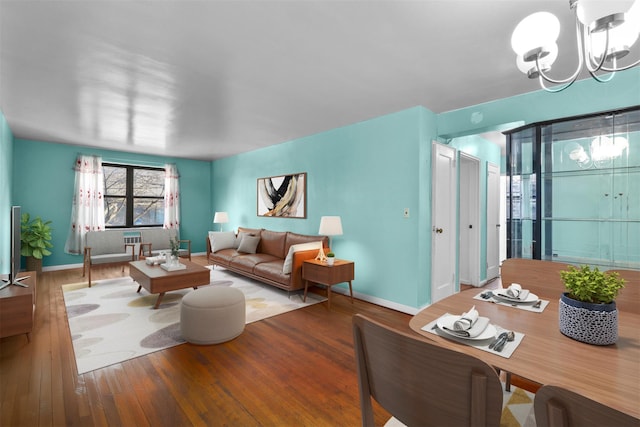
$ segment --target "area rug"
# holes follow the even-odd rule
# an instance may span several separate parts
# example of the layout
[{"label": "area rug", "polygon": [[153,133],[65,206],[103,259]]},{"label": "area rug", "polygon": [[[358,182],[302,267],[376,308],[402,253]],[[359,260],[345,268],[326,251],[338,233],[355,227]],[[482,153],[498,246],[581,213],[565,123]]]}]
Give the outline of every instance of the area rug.
[{"label": "area rug", "polygon": [[[533,405],[534,398],[535,394],[512,385],[510,392],[505,391],[503,382],[503,411],[501,416],[500,427],[536,427]],[[385,427],[405,427],[405,425],[393,417],[386,422]]]},{"label": "area rug", "polygon": [[[80,374],[184,343],[180,333],[180,302],[183,296],[192,291],[191,288],[166,293],[159,308],[153,309],[158,294],[149,294],[144,288],[137,294],[138,284],[128,277],[93,282],[91,289],[84,283],[64,285],[62,287],[78,372]],[[300,294],[294,294],[218,269],[211,272],[211,283],[198,289],[213,286],[229,286],[240,289],[245,295],[246,305],[246,322],[250,323],[322,302],[326,299],[316,294],[309,294],[305,303]]]}]

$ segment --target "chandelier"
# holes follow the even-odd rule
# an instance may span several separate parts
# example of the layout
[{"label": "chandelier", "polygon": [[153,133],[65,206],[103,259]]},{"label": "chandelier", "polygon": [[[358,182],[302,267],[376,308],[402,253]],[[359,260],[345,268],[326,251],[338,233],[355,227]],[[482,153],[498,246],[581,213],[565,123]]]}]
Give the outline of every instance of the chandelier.
[{"label": "chandelier", "polygon": [[[593,78],[599,82],[606,82],[611,80],[616,72],[632,68],[640,64],[640,60],[623,66],[618,64],[618,60],[629,54],[640,33],[640,0],[569,0],[570,9],[574,11],[575,15],[578,56],[578,67],[572,75],[564,79],[554,79],[547,75],[558,55],[558,47],[556,43],[560,30],[560,23],[556,16],[548,12],[538,12],[528,16],[519,23],[512,34],[511,45],[517,56],[516,62],[519,69],[531,79],[537,78],[542,88],[549,92],[560,92],[575,82],[581,70],[585,67]],[[551,88],[548,83],[555,85]]]}]

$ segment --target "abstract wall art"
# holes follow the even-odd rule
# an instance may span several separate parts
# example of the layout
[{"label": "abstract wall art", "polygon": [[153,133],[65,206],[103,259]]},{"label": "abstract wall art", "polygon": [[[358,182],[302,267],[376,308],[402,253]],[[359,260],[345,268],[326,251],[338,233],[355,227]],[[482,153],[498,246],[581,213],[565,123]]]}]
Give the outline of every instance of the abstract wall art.
[{"label": "abstract wall art", "polygon": [[306,173],[296,173],[296,174],[259,178],[257,181],[257,215],[271,217],[306,218]]}]

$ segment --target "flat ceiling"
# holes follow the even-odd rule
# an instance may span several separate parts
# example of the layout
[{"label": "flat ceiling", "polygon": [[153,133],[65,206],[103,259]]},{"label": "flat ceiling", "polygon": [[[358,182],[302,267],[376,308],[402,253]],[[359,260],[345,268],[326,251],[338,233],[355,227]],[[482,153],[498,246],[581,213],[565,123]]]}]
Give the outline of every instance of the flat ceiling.
[{"label": "flat ceiling", "polygon": [[453,1],[110,1],[0,1],[0,106],[15,137],[132,152],[206,160],[216,159],[269,146],[420,105],[438,113],[538,90],[537,82],[528,79],[517,70],[510,44],[511,31],[523,17],[538,10],[549,10],[561,19],[562,30],[559,42],[561,57],[553,71],[557,78],[571,74],[577,62],[573,18],[567,0],[539,1]]}]

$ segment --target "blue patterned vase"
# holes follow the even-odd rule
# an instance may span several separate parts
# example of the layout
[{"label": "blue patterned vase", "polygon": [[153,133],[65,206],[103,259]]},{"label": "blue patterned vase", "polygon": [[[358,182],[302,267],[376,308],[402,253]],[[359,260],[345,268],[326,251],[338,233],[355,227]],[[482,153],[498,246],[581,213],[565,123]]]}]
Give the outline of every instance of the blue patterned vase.
[{"label": "blue patterned vase", "polygon": [[603,304],[589,303],[575,300],[569,297],[567,293],[563,293],[559,303],[559,324],[561,333],[573,339],[590,344],[599,345],[607,345],[614,344],[618,338],[618,311],[614,302],[607,304]]}]

